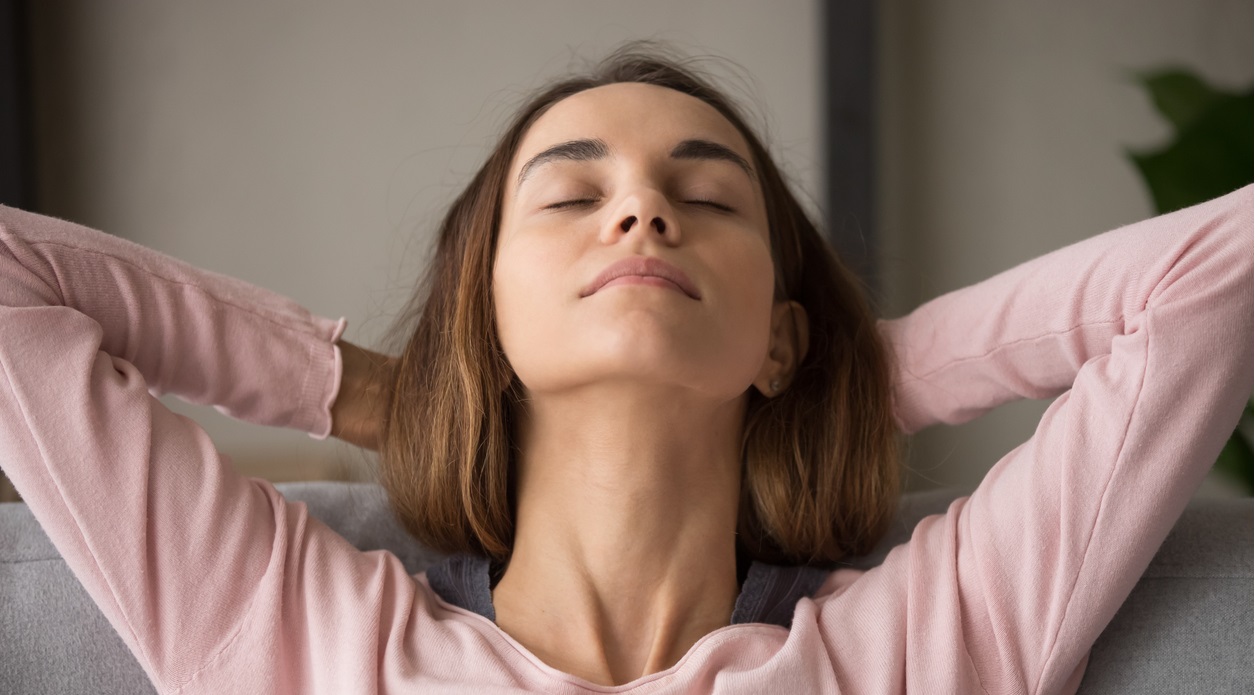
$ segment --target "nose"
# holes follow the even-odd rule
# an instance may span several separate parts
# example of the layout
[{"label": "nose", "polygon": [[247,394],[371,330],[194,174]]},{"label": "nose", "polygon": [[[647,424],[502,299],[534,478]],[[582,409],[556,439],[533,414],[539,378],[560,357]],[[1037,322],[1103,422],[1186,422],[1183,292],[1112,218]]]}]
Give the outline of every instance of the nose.
[{"label": "nose", "polygon": [[649,189],[643,189],[625,197],[603,229],[602,238],[603,243],[617,243],[621,238],[633,235],[650,237],[670,245],[678,243],[680,239],[680,230],[670,205],[666,198],[657,191]]}]

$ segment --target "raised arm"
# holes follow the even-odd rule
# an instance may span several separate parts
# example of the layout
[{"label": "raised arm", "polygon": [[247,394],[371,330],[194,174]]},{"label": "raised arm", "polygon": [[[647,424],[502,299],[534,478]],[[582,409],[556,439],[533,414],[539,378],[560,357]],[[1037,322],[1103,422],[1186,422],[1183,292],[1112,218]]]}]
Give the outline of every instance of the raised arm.
[{"label": "raised arm", "polygon": [[1029,261],[985,281],[935,299],[903,318],[880,324],[899,356],[896,413],[903,431],[913,432],[935,423],[962,423],[1014,398],[1055,398],[1032,437],[995,464],[971,497],[956,501],[946,514],[922,520],[909,543],[892,551],[884,564],[862,576],[848,569],[832,575],[822,617],[832,631],[865,624],[874,609],[890,652],[861,654],[859,645],[846,658],[900,661],[909,686],[938,691],[973,688],[994,692],[1062,692],[1075,690],[1087,652],[1133,587],[1206,474],[1235,425],[1252,388],[1252,186],[1212,201],[1114,230]]},{"label": "raised arm", "polygon": [[[290,300],[246,283],[199,269],[130,242],[68,223],[0,206],[0,463],[62,555],[162,692],[176,690],[199,678],[258,677],[238,667],[247,662],[268,680],[246,681],[259,693],[285,682],[300,691],[311,653],[331,654],[338,631],[356,630],[359,644],[383,624],[369,607],[390,581],[390,604],[406,617],[414,588],[396,558],[362,553],[306,514],[303,504],[288,504],[267,482],[240,477],[197,424],[164,408],[152,395],[169,392],[255,423],[295,428],[321,439],[332,431],[331,412],[342,370],[336,343],[346,323],[312,315]],[[362,649],[338,663],[336,673],[371,672],[378,664],[353,662]],[[361,604],[322,605],[330,596],[358,596]],[[219,681],[216,692],[231,692],[231,681]]]},{"label": "raised arm", "polygon": [[[49,327],[74,313],[94,323],[100,351],[130,363],[155,395],[172,393],[193,403],[212,405],[229,415],[252,423],[303,430],[319,440],[331,431],[330,408],[337,395],[341,368],[335,344],[346,323],[314,316],[293,301],[233,278],[203,270],[137,244],[75,224],[0,206],[0,303],[9,321],[30,324],[33,339],[58,335]],[[47,321],[28,319],[37,313]],[[5,353],[13,351],[6,337]],[[81,329],[60,338],[81,334]],[[11,339],[16,331],[4,332]]]},{"label": "raised arm", "polygon": [[[1229,228],[1231,247],[1244,230],[1249,243],[1251,190],[1250,186],[1203,205],[1114,230],[1027,262],[980,283],[940,296],[901,318],[878,321],[879,328],[893,346],[899,361],[895,391],[895,416],[902,431],[911,434],[933,424],[963,424],[1006,402],[1023,398],[1042,399],[1055,397],[1071,387],[1083,362],[1111,352],[1111,340],[1125,331],[1125,322],[1155,304],[1166,283],[1187,270],[1180,262],[1213,249],[1196,249],[1202,239],[1220,233],[1210,226]],[[1240,287],[1222,288],[1209,289],[1222,310],[1238,311],[1243,298]],[[1192,275],[1186,291],[1205,291],[1205,279]],[[1228,262],[1237,263],[1241,259],[1230,252]]]}]

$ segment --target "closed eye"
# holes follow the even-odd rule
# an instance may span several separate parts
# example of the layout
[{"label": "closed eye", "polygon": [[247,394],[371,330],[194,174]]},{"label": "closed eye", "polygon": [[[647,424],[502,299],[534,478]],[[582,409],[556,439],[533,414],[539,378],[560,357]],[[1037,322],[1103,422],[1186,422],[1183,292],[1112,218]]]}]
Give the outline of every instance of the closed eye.
[{"label": "closed eye", "polygon": [[732,208],[716,201],[697,199],[683,201],[688,204],[706,206],[719,211],[729,213],[736,211]]},{"label": "closed eye", "polygon": [[584,207],[595,203],[597,199],[571,199],[573,200],[561,201],[546,206],[542,209],[551,210],[557,210],[569,208]]}]

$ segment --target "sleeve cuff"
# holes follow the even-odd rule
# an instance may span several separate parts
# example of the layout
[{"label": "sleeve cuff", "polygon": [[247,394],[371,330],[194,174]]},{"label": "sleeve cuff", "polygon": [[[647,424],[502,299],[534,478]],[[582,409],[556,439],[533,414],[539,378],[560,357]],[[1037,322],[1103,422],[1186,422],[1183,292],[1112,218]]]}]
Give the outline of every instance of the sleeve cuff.
[{"label": "sleeve cuff", "polygon": [[347,326],[347,320],[344,316],[337,320],[315,317],[315,322],[319,329],[318,333],[325,336],[311,346],[309,371],[301,394],[302,405],[297,414],[299,421],[294,426],[307,432],[310,438],[317,440],[326,440],[330,435],[332,424],[331,409],[337,398],[342,384],[343,368],[342,353],[336,342],[340,339]]}]

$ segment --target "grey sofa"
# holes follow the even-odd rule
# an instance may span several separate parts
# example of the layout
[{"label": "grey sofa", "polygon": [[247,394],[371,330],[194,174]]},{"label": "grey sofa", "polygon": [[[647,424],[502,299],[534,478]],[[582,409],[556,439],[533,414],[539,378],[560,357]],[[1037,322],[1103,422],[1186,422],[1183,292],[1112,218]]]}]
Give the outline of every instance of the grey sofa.
[{"label": "grey sofa", "polygon": [[[1080,691],[1089,695],[1101,693],[1252,693],[1252,503],[1251,499],[1193,501],[1117,615],[1095,645]],[[27,694],[126,693],[154,693],[141,668],[68,569],[24,504],[0,503],[0,693]],[[285,497],[306,502],[311,512],[361,549],[386,548],[397,554],[411,572],[417,573],[439,558],[404,533],[391,517],[380,487],[363,483],[313,482],[278,484]],[[891,533],[874,553],[859,561],[861,566],[877,565],[892,546],[905,541],[920,518],[943,511],[951,500],[970,491],[951,489],[906,495]]]}]

